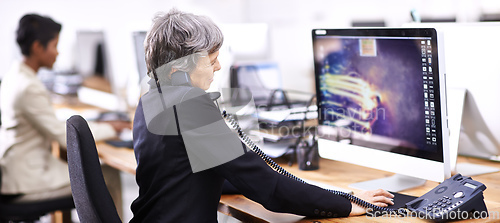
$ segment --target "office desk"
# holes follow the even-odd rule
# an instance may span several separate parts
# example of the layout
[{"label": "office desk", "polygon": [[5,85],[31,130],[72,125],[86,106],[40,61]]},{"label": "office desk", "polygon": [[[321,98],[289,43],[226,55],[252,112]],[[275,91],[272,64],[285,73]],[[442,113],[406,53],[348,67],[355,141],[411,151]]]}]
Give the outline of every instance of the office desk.
[{"label": "office desk", "polygon": [[[421,220],[413,218],[402,219],[397,217],[387,218],[372,218],[368,216],[362,216],[346,218],[320,219],[313,219],[291,214],[275,213],[267,210],[260,205],[248,199],[241,195],[222,195],[219,205],[219,212],[232,216],[244,222],[323,222],[399,222],[403,221],[420,222],[426,222]],[[348,185],[352,183],[367,180],[390,176],[391,173],[386,172],[332,160],[320,159],[320,169],[313,171],[305,171],[299,170],[297,165],[290,166],[282,164],[282,166],[290,172],[299,177],[350,189]],[[489,212],[496,214],[496,219],[484,219],[459,221],[462,222],[496,222],[500,221],[500,172],[496,172],[472,177],[473,179],[485,184],[487,188],[484,192],[485,202]],[[101,160],[111,166],[129,173],[135,174],[136,162],[134,157],[133,150],[122,148],[117,148],[104,143],[98,142],[97,146]],[[439,184],[427,181],[425,185],[414,189],[407,190],[402,192],[403,193],[415,196],[421,196]],[[490,162],[472,158],[460,157],[458,162],[466,162],[496,167],[500,167],[500,163]],[[354,188],[353,191],[357,192]]]},{"label": "office desk", "polygon": [[99,156],[101,160],[110,166],[125,172],[135,175],[137,165],[133,150],[128,148],[118,148],[103,142],[97,142],[96,144]]}]

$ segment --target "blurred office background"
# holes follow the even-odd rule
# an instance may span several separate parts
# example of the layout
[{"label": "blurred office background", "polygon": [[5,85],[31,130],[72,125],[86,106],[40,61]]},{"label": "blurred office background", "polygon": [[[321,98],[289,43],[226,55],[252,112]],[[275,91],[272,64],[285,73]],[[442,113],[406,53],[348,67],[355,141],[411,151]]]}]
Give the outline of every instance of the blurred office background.
[{"label": "blurred office background", "polygon": [[[22,15],[33,12],[49,16],[63,25],[58,48],[60,53],[54,68],[56,70],[66,70],[75,69],[78,65],[76,40],[78,31],[103,31],[106,43],[109,71],[114,89],[124,87],[137,70],[132,37],[132,31],[148,30],[155,13],[175,7],[181,10],[209,16],[222,27],[228,26],[238,43],[246,42],[248,48],[255,44],[254,50],[265,44],[269,46],[258,52],[254,52],[254,58],[248,59],[268,60],[277,62],[283,76],[283,88],[288,89],[300,89],[310,92],[314,91],[311,39],[310,29],[315,28],[327,28],[348,27],[352,25],[383,25],[391,27],[398,27],[413,20],[409,11],[416,10],[424,21],[455,21],[459,23],[475,22],[492,18],[495,21],[495,14],[500,13],[500,2],[493,0],[413,0],[406,1],[392,0],[369,1],[365,0],[342,1],[338,0],[183,0],[146,0],[142,1],[124,0],[119,1],[101,0],[78,1],[72,0],[21,0],[15,1],[1,0],[0,5],[0,50],[0,77],[8,70],[12,62],[22,57],[15,42],[15,30],[18,22]],[[234,34],[237,30],[235,26],[242,23],[265,24],[267,32],[254,33],[253,36]],[[223,69],[218,76],[224,76],[233,58],[224,51],[220,56]],[[268,42],[253,42],[255,35],[268,35]],[[250,36],[246,40],[243,36]]]},{"label": "blurred office background", "polygon": [[[122,0],[118,1],[106,0],[89,0],[85,1],[67,0],[0,0],[0,79],[6,73],[13,62],[22,58],[15,40],[15,31],[19,20],[25,13],[36,13],[52,17],[56,21],[62,23],[63,27],[59,41],[59,55],[53,70],[63,72],[77,69],[81,63],[77,38],[77,32],[101,32],[104,37],[107,74],[114,89],[125,89],[138,83],[138,69],[133,37],[133,33],[139,31],[147,31],[155,14],[161,11],[165,12],[174,7],[180,10],[209,16],[222,28],[226,35],[225,47],[221,50],[220,59],[223,68],[216,77],[215,87],[227,87],[229,68],[234,62],[245,61],[272,61],[277,63],[282,74],[283,88],[314,92],[313,62],[311,32],[311,28],[341,28],[355,26],[376,26],[399,27],[413,21],[410,12],[414,9],[420,16],[422,21],[467,23],[500,20],[500,0],[381,0],[377,1],[365,0],[177,0]],[[133,176],[124,173],[125,197],[125,219],[127,223],[131,216],[129,209],[130,202],[138,195]]]}]

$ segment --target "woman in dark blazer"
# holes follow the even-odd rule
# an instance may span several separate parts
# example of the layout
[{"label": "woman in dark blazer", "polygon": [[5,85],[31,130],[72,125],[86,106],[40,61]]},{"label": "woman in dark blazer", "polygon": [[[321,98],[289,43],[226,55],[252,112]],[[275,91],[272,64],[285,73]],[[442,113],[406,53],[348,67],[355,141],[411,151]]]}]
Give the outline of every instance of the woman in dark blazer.
[{"label": "woman in dark blazer", "polygon": [[[269,210],[313,217],[344,217],[364,214],[366,210],[344,198],[312,185],[306,185],[275,172],[256,154],[245,147],[225,124],[210,94],[205,93],[213,80],[214,72],[221,68],[217,58],[223,41],[222,33],[216,25],[208,18],[178,11],[173,9],[169,13],[157,16],[145,40],[146,60],[148,74],[151,78],[149,91],[142,97],[137,108],[134,123],[134,148],[137,161],[136,180],[140,188],[138,197],[131,206],[134,216],[131,222],[217,222],[217,209],[224,180],[228,181],[248,198],[259,203]],[[363,192],[357,196],[379,206],[386,206],[391,203],[391,193],[381,190]]]}]

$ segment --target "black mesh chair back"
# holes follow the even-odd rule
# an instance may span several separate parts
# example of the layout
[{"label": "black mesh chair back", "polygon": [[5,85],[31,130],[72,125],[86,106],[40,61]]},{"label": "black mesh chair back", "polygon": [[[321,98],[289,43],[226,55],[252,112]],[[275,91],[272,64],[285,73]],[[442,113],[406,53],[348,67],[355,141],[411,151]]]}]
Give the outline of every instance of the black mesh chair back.
[{"label": "black mesh chair back", "polygon": [[121,222],[113,201],[105,184],[98,157],[95,141],[87,123],[81,116],[76,115],[71,117],[67,120],[67,152],[71,185],[73,195],[76,209],[81,222],[106,223],[110,223]]}]

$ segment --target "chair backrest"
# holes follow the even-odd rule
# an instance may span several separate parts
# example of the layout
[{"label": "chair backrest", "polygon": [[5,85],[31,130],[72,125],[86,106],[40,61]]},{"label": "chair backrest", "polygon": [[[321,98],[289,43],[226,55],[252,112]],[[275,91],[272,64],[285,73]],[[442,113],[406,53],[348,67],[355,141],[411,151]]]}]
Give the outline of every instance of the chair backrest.
[{"label": "chair backrest", "polygon": [[105,184],[98,157],[95,141],[87,123],[81,116],[76,115],[71,117],[67,121],[67,157],[73,197],[78,215],[81,222],[103,222],[108,223],[121,222],[113,201]]}]

